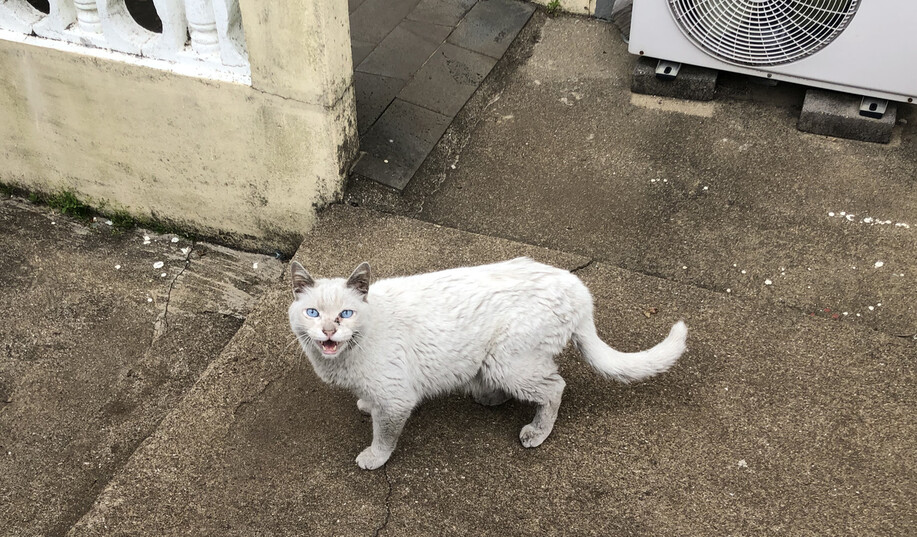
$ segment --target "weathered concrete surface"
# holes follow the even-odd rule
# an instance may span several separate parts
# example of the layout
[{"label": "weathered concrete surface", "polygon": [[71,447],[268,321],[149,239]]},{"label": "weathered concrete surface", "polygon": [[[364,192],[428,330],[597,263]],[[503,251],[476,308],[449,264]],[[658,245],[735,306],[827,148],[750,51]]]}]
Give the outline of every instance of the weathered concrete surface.
[{"label": "weathered concrete surface", "polygon": [[224,248],[142,231],[118,232],[101,221],[88,226],[31,204],[3,197],[0,210],[0,378],[0,536],[63,535],[84,512],[141,441],[153,431],[167,411],[182,396],[240,326],[263,286],[280,278],[281,262],[269,257],[234,252]]},{"label": "weathered concrete surface", "polygon": [[621,350],[644,348],[659,340],[676,319],[685,319],[690,327],[689,351],[672,371],[646,383],[624,386],[600,379],[569,350],[560,359],[568,386],[555,431],[542,447],[527,451],[518,444],[518,429],[530,419],[532,408],[514,403],[488,409],[456,396],[423,405],[408,423],[397,452],[384,471],[361,472],[352,460],[370,439],[370,422],[357,411],[353,396],[321,384],[287,331],[288,283],[277,284],[261,301],[221,356],[134,456],[69,535],[525,535],[717,535],[724,534],[849,535],[907,535],[915,523],[917,479],[913,457],[916,343],[853,324],[840,323],[598,263],[587,264],[585,258],[340,205],[324,215],[296,257],[319,276],[347,274],[360,260],[372,260],[378,277],[417,272],[526,255],[577,271],[595,293],[599,333]]},{"label": "weathered concrete surface", "polygon": [[917,334],[917,302],[911,299],[917,283],[917,115],[913,106],[898,107],[899,124],[888,147],[798,132],[795,126],[805,91],[795,86],[759,87],[742,77],[722,75],[716,101],[701,103],[634,95],[628,90],[635,57],[630,56],[615,27],[600,21],[562,17],[547,19],[537,12],[520,39],[469,103],[400,198],[360,181],[352,181],[348,202],[414,216],[445,225],[577,253],[627,269],[738,296],[789,305],[805,313],[872,327],[893,335]]}]

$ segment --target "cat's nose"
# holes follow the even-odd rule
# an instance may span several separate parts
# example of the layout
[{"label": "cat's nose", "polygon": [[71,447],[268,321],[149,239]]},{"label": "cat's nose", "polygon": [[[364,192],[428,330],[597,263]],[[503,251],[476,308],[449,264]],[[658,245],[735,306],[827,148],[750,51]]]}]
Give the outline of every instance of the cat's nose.
[{"label": "cat's nose", "polygon": [[336,331],[336,329],[322,329],[323,333],[330,338]]}]

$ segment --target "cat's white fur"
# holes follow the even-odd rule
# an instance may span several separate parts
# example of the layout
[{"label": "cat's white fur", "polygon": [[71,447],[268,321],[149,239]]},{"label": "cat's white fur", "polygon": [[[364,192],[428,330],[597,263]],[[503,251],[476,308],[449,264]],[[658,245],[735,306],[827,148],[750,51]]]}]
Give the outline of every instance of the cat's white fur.
[{"label": "cat's white fur", "polygon": [[[480,404],[497,405],[511,397],[536,404],[535,420],[521,429],[520,440],[525,447],[539,446],[552,431],[565,384],[553,360],[572,338],[588,363],[601,374],[625,382],[643,379],[668,369],[685,350],[687,329],[682,321],[674,325],[666,339],[649,350],[626,354],[610,348],[598,337],[593,320],[593,302],[591,294],[579,278],[569,272],[521,257],[507,262],[382,280],[369,285],[369,266],[363,262],[348,279],[313,279],[299,263],[291,264],[295,300],[288,310],[291,327],[321,380],[347,388],[357,396],[359,409],[372,414],[373,441],[355,460],[361,468],[374,469],[384,465],[393,451],[402,429],[413,409],[424,399],[459,389],[471,394]],[[316,309],[319,317],[310,317],[305,312]],[[340,316],[346,310],[354,312],[348,318]]]}]

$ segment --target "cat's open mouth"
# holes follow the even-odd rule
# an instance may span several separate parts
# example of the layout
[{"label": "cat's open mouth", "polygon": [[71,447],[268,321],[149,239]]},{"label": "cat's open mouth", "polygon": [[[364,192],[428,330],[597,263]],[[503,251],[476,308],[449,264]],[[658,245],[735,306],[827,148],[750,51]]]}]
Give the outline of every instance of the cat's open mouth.
[{"label": "cat's open mouth", "polygon": [[330,355],[335,354],[340,347],[340,343],[330,340],[321,341],[320,345],[322,349],[323,354]]}]

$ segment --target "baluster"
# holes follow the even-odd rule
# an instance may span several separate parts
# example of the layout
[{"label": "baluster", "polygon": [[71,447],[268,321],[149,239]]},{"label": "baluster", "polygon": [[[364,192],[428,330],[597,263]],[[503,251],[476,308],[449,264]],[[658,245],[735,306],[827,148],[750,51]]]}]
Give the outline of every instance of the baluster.
[{"label": "baluster", "polygon": [[202,56],[213,56],[219,54],[219,38],[213,9],[210,0],[185,0],[186,14],[190,33],[192,50]]},{"label": "baluster", "polygon": [[76,9],[76,16],[79,29],[89,33],[101,33],[102,29],[101,21],[96,3],[96,0],[72,0]]}]

